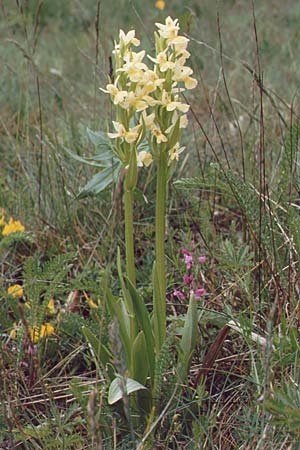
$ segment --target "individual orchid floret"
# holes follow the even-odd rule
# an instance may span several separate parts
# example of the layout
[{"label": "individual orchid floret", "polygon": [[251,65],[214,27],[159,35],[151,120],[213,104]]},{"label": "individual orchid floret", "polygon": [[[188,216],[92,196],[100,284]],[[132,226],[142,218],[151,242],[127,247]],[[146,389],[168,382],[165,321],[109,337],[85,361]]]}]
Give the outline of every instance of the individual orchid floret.
[{"label": "individual orchid floret", "polygon": [[168,40],[168,45],[173,47],[175,51],[175,55],[177,56],[182,55],[186,60],[190,55],[190,54],[187,50],[186,51],[189,40],[189,39],[183,36],[177,36],[173,38]]},{"label": "individual orchid floret", "polygon": [[174,22],[170,16],[168,16],[165,21],[165,24],[156,23],[155,25],[156,25],[159,30],[158,32],[161,37],[165,39],[169,39],[171,40],[175,38],[178,34],[178,32],[180,28],[178,23],[178,19],[175,19]]},{"label": "individual orchid floret", "polygon": [[142,111],[146,109],[150,106],[154,106],[157,102],[153,97],[149,96],[143,86],[137,86],[135,90],[136,91],[130,91],[127,96],[124,100],[120,105],[123,109],[128,110],[133,107],[138,112]]},{"label": "individual orchid floret", "polygon": [[167,54],[166,50],[163,51],[158,53],[156,58],[151,58],[153,57],[148,56],[149,59],[159,66],[159,69],[162,73],[165,72],[170,69],[174,69],[175,65],[175,62],[169,59]]},{"label": "individual orchid floret", "polygon": [[186,104],[178,101],[178,96],[174,96],[174,101],[171,96],[166,90],[163,90],[160,103],[163,106],[168,110],[166,111],[173,111],[177,109],[182,112],[185,113],[189,110],[189,105]]},{"label": "individual orchid floret", "polygon": [[[176,110],[175,110],[172,117],[171,124],[165,131],[166,134],[169,134],[172,130],[177,122],[178,118],[178,114]],[[184,114],[180,116],[179,123],[179,129],[186,128],[188,124],[188,119],[186,114]]]},{"label": "individual orchid floret", "polygon": [[206,256],[200,256],[198,259],[199,263],[202,264],[206,262]]},{"label": "individual orchid floret", "polygon": [[165,81],[165,79],[161,78],[159,78],[157,74],[152,70],[149,69],[143,73],[143,78],[140,82],[146,95],[155,91],[156,91],[157,87],[161,86]]},{"label": "individual orchid floret", "polygon": [[179,156],[185,149],[185,147],[184,146],[180,147],[180,145],[178,141],[175,146],[171,149],[169,151],[169,156],[170,162],[174,161],[178,161],[179,160]]},{"label": "individual orchid floret", "polygon": [[157,144],[159,144],[163,142],[167,142],[168,140],[166,136],[162,133],[161,129],[157,126],[152,126],[154,127],[150,127],[150,129],[151,133],[155,136]]},{"label": "individual orchid floret", "polygon": [[100,88],[103,92],[108,93],[111,95],[113,103],[116,105],[117,105],[123,102],[128,94],[128,92],[123,90],[119,90],[116,84],[107,84],[106,89],[107,90]]},{"label": "individual orchid floret", "polygon": [[146,64],[142,62],[146,51],[142,51],[138,53],[132,52],[128,52],[124,57],[125,64],[116,71],[119,72],[125,72],[130,80],[135,83],[142,81],[144,77],[144,71],[149,70]]},{"label": "individual orchid floret", "polygon": [[139,39],[135,38],[135,30],[130,30],[127,34],[121,29],[119,33],[119,37],[120,45],[126,47],[130,45],[139,46],[140,44],[140,43]]},{"label": "individual orchid floret", "polygon": [[180,119],[180,123],[179,127],[182,129],[187,127],[188,123],[188,119],[186,114],[185,114],[181,116]]},{"label": "individual orchid floret", "polygon": [[191,78],[190,76],[193,72],[193,70],[189,67],[180,64],[178,60],[176,62],[173,75],[172,80],[178,83],[178,82],[182,82],[185,84],[185,88],[188,89],[192,89],[196,87],[198,83],[196,79]]},{"label": "individual orchid floret", "polygon": [[153,159],[151,153],[144,151],[140,151],[137,156],[137,166],[140,167],[144,167],[142,166],[148,167],[153,161]]},{"label": "individual orchid floret", "polygon": [[152,114],[147,115],[145,111],[143,111],[141,117],[140,123],[145,125],[145,127],[150,129],[155,126],[154,119],[155,121],[155,113],[150,113]]},{"label": "individual orchid floret", "polygon": [[108,133],[108,137],[113,138],[111,139],[118,138],[123,138],[126,142],[130,144],[136,142],[139,136],[139,131],[141,126],[140,124],[132,128],[131,128],[127,131],[123,124],[118,122],[113,121],[114,128],[118,132],[114,133]]}]

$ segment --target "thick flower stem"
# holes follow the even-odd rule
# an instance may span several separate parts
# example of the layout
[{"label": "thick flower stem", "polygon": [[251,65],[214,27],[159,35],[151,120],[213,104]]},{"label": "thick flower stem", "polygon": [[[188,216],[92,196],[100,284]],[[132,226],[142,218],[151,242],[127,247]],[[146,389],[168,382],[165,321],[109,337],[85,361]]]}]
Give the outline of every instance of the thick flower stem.
[{"label": "thick flower stem", "polygon": [[159,335],[159,350],[165,339],[166,329],[166,279],[165,256],[165,217],[167,181],[167,152],[161,152],[158,163],[157,177],[156,194],[155,228],[156,237],[155,240],[155,246],[156,278],[158,282],[159,294],[155,296],[154,310],[158,327],[157,331]]},{"label": "thick flower stem", "polygon": [[124,199],[125,221],[125,240],[126,262],[126,272],[129,279],[134,286],[136,286],[135,260],[134,255],[134,240],[133,217],[133,190],[128,190],[127,191],[125,187]]}]

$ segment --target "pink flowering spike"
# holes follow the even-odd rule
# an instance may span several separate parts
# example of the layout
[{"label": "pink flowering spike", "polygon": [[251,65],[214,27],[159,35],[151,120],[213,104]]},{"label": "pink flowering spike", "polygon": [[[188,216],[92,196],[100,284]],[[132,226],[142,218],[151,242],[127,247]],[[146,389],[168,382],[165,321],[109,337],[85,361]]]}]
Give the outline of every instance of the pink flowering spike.
[{"label": "pink flowering spike", "polygon": [[206,256],[200,256],[198,259],[199,263],[202,264],[206,262]]},{"label": "pink flowering spike", "polygon": [[192,255],[188,254],[185,254],[184,257],[184,261],[186,264],[192,262],[193,260],[193,259]]},{"label": "pink flowering spike", "polygon": [[24,367],[28,368],[28,366],[29,366],[27,362],[23,361],[20,361],[19,365],[21,366],[19,367]]},{"label": "pink flowering spike", "polygon": [[182,248],[180,251],[182,255],[190,255],[190,253],[186,248]]},{"label": "pink flowering spike", "polygon": [[185,274],[183,278],[183,282],[187,285],[190,285],[194,279],[194,277],[192,273],[191,275]]},{"label": "pink flowering spike", "polygon": [[197,289],[194,293],[195,300],[199,300],[201,297],[201,296],[205,294],[205,289],[201,288]]},{"label": "pink flowering spike", "polygon": [[180,291],[176,289],[173,292],[173,296],[179,298],[177,299],[183,300],[185,299],[185,295]]}]

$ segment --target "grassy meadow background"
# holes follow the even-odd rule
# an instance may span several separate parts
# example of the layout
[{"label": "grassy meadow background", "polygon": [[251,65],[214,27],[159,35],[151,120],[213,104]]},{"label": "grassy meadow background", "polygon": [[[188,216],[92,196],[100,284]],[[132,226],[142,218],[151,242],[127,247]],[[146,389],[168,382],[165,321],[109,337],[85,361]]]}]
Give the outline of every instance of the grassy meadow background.
[{"label": "grassy meadow background", "polygon": [[[0,282],[0,449],[134,449],[143,440],[144,449],[260,449],[300,449],[300,422],[299,309],[300,195],[298,149],[299,123],[300,7],[297,0],[222,0],[166,0],[164,10],[157,9],[155,1],[101,0],[1,0],[0,7],[0,216],[6,224],[12,218],[21,222],[26,230],[0,236],[1,277]],[[185,247],[197,257],[206,256],[206,261],[197,270],[197,276],[206,292],[199,302],[199,336],[187,384],[178,388],[174,371],[172,347],[162,371],[161,412],[151,434],[145,435],[145,426],[133,418],[135,445],[121,404],[110,406],[107,401],[108,379],[87,337],[89,332],[109,346],[113,339],[109,316],[102,300],[104,271],[109,267],[111,288],[116,294],[120,289],[116,266],[117,246],[124,250],[122,191],[120,182],[97,195],[83,195],[81,191],[98,169],[72,159],[70,151],[78,156],[91,157],[98,151],[88,138],[87,129],[109,131],[114,114],[110,99],[98,89],[107,85],[111,71],[111,52],[120,29],[135,29],[143,49],[152,52],[154,23],[163,22],[168,15],[179,20],[182,32],[190,39],[191,64],[198,82],[197,88],[187,94],[190,122],[183,138],[185,148],[169,187],[166,248],[168,276],[167,287],[170,324],[186,312],[188,302],[175,297],[174,290],[184,290],[185,268],[180,250]],[[141,173],[136,194],[135,215],[138,286],[145,296],[151,289],[154,227],[153,174]],[[28,331],[34,317],[53,328],[28,344]],[[17,284],[23,287],[22,296],[10,295],[8,288]]]}]

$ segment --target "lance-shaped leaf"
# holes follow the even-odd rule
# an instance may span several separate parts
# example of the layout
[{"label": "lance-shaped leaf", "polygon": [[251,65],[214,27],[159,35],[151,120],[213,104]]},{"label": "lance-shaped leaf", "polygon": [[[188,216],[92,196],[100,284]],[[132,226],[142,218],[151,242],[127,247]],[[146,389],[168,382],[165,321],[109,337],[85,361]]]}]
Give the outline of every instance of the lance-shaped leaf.
[{"label": "lance-shaped leaf", "polygon": [[150,316],[143,299],[127,277],[128,289],[131,297],[134,311],[134,314],[140,328],[143,332],[147,349],[147,355],[149,362],[150,375],[152,380],[154,373],[155,358],[154,349],[154,340],[150,318]]},{"label": "lance-shaped leaf", "polygon": [[100,146],[111,147],[111,141],[109,137],[108,138],[107,133],[100,131],[93,131],[87,127],[87,135],[91,143],[97,147]]},{"label": "lance-shaped leaf", "polygon": [[106,168],[94,175],[90,181],[85,185],[78,196],[78,198],[82,198],[88,195],[95,195],[100,193],[112,183],[117,181],[121,167],[121,162],[116,162],[110,167]]},{"label": "lance-shaped leaf", "polygon": [[92,331],[87,327],[83,325],[82,330],[84,335],[89,345],[90,350],[96,362],[99,358],[103,367],[107,366],[107,369],[108,375],[111,379],[112,375],[112,368],[106,365],[111,361],[112,357],[112,356],[110,352],[105,345],[102,344],[100,339],[96,337]]},{"label": "lance-shaped leaf", "polygon": [[130,319],[125,305],[123,299],[116,299],[108,289],[106,295],[107,304],[111,317],[116,317],[119,325],[119,330],[120,336],[125,352],[128,365],[130,364],[131,358],[131,352],[132,348],[131,348],[130,325]]},{"label": "lance-shaped leaf", "polygon": [[144,332],[140,331],[136,337],[133,343],[132,354],[131,369],[131,373],[134,379],[143,384],[146,383],[147,378],[149,374],[149,366],[148,349],[146,343]]},{"label": "lance-shaped leaf", "polygon": [[188,370],[192,354],[194,350],[196,344],[198,331],[197,332],[197,327],[198,319],[196,301],[193,294],[190,297],[188,309],[185,319],[182,336],[180,344],[179,361],[178,373],[181,380],[184,381],[187,375]]}]

